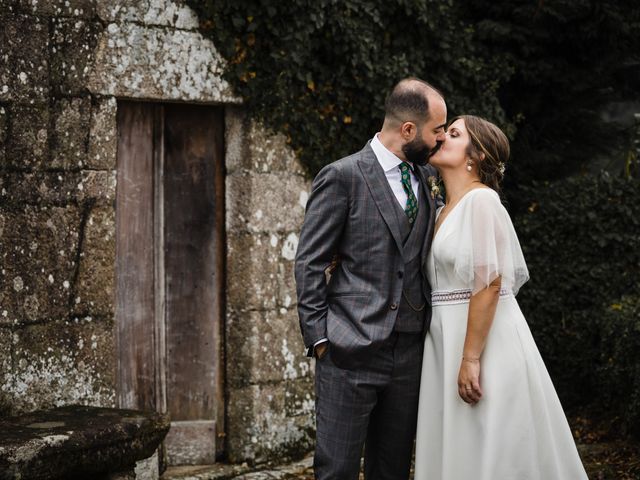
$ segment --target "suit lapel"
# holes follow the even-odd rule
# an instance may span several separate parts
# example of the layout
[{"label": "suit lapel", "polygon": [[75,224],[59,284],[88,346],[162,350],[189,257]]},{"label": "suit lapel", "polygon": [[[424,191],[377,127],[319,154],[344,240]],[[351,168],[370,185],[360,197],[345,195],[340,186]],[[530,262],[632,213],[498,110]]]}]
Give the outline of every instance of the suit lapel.
[{"label": "suit lapel", "polygon": [[432,197],[430,188],[426,179],[424,170],[419,166],[416,170],[422,187],[421,196],[427,200],[425,201],[421,201],[422,206],[429,206],[429,215],[426,233],[423,240],[422,251],[422,260],[423,266],[425,266],[432,240],[435,223],[435,218],[436,208],[435,199]]},{"label": "suit lapel", "polygon": [[393,202],[398,202],[390,188],[385,174],[368,142],[365,147],[361,152],[361,157],[358,164],[373,199],[380,213],[388,227],[400,252],[403,253],[402,240]]}]

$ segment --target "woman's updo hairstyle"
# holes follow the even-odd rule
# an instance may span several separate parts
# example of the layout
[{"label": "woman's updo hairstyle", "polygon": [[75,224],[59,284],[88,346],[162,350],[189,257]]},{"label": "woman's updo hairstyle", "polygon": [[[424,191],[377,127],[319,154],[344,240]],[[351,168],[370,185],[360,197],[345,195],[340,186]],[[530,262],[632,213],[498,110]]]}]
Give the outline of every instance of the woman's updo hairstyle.
[{"label": "woman's updo hairstyle", "polygon": [[478,168],[479,175],[481,182],[500,193],[500,185],[504,176],[505,166],[510,154],[510,149],[509,140],[499,127],[492,123],[482,118],[472,115],[462,115],[453,119],[450,124],[459,119],[463,120],[470,137],[470,141],[466,152]]}]

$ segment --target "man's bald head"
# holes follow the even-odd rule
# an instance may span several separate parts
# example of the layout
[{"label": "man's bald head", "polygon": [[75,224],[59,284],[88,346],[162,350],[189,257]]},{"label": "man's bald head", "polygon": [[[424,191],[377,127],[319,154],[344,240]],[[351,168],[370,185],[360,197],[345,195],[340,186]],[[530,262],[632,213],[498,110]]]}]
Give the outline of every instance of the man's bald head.
[{"label": "man's bald head", "polygon": [[446,117],[447,113],[446,104],[442,95],[438,90],[425,81],[415,78],[406,78],[397,84],[386,99],[385,106],[386,114],[379,138],[385,147],[400,158],[409,162],[421,165],[426,163],[430,154],[435,151],[445,138]]},{"label": "man's bald head", "polygon": [[420,125],[429,120],[430,114],[429,108],[430,100],[434,98],[443,98],[442,94],[434,87],[428,83],[420,79],[411,77],[401,80],[393,89],[385,101],[385,124],[400,124],[406,122],[411,122]]}]

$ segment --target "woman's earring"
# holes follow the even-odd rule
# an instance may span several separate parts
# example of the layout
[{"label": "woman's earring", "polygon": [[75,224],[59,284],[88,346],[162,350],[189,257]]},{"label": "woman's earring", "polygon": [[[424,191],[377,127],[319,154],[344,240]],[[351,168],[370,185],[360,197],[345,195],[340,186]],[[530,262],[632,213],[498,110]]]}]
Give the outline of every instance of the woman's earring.
[{"label": "woman's earring", "polygon": [[472,167],[473,163],[471,159],[468,159],[466,168],[468,172],[470,172],[472,171]]}]

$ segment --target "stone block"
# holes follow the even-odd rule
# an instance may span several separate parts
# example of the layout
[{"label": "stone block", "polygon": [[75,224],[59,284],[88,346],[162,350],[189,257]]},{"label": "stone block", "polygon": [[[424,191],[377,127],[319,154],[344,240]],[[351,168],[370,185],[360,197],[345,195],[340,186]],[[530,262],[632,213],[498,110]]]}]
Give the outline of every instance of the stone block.
[{"label": "stone block", "polygon": [[5,14],[6,11],[0,11],[0,101],[10,100],[21,102],[44,101],[49,94],[48,62],[49,54],[49,27],[46,19],[29,15]]},{"label": "stone block", "polygon": [[306,378],[274,385],[250,386],[238,389],[231,389],[229,393],[228,414],[228,455],[231,462],[247,461],[253,463],[260,463],[272,458],[280,458],[284,456],[301,456],[313,447],[314,427],[313,403],[309,397],[304,414],[292,416],[287,415],[285,408],[287,393],[298,388],[298,384],[306,385],[302,388],[308,388],[309,382]]},{"label": "stone block", "polygon": [[88,97],[82,98],[66,98],[54,101],[52,112],[53,128],[51,146],[51,153],[52,157],[50,165],[53,168],[70,170],[82,168],[86,162],[89,132],[89,123],[91,107],[91,103]]},{"label": "stone block", "polygon": [[9,387],[11,381],[12,355],[12,331],[8,328],[0,328],[0,418],[1,418],[10,414],[12,410],[11,399],[9,395],[5,392],[5,388]]},{"label": "stone block", "polygon": [[285,238],[283,234],[280,253],[282,258],[278,266],[278,275],[276,276],[277,292],[277,304],[280,309],[285,308],[297,308],[297,296],[295,278],[295,264],[292,258],[297,247],[298,236],[294,233],[290,233]]},{"label": "stone block", "polygon": [[18,208],[25,205],[63,206],[73,203],[88,203],[100,205],[112,205],[115,198],[116,180],[116,171],[105,171],[85,170],[80,172],[34,172],[6,171],[0,173],[0,196],[5,207]]},{"label": "stone block", "polygon": [[295,304],[296,297],[293,270],[293,263],[298,236],[294,233],[284,234],[275,233],[271,234],[264,233],[254,234],[246,233],[228,233],[227,238],[227,305],[230,312],[242,312],[250,309],[259,310],[275,310],[281,308],[288,308]]},{"label": "stone block", "polygon": [[288,144],[284,135],[271,132],[259,122],[249,118],[242,107],[229,107],[226,112],[225,125],[225,140],[227,148],[226,165],[228,174],[235,174],[239,171],[261,173],[276,173],[286,175],[292,175],[304,177],[306,173],[291,148]]},{"label": "stone block", "polygon": [[20,208],[24,205],[64,206],[77,200],[80,194],[79,189],[83,178],[81,172],[35,172],[5,171],[0,174],[0,193],[4,206],[10,208]]},{"label": "stone block", "polygon": [[83,241],[76,287],[76,296],[74,300],[74,313],[79,314],[86,314],[112,316],[114,312],[115,288],[115,214],[113,207],[106,206],[93,209],[84,225]]},{"label": "stone block", "polygon": [[159,467],[160,461],[158,453],[160,450],[158,449],[152,456],[140,461],[136,462],[135,472],[134,480],[160,480],[160,474]]},{"label": "stone block", "polygon": [[102,170],[112,170],[116,168],[117,148],[117,102],[115,98],[111,97],[102,97],[95,100],[91,109],[90,132],[89,139],[88,156],[86,160],[86,166],[93,169]]},{"label": "stone block", "polygon": [[0,273],[0,324],[20,324],[46,321],[53,318],[67,318],[73,296],[79,238],[80,220],[81,216],[78,208],[74,206],[62,207],[42,207],[26,206],[19,210],[0,210],[0,249],[3,253],[3,264]]},{"label": "stone block", "polygon": [[6,375],[10,372],[11,368],[11,347],[12,333],[10,328],[4,327],[0,327],[0,383],[4,379]]},{"label": "stone block", "polygon": [[153,98],[157,100],[171,100],[209,102],[239,103],[240,99],[234,96],[228,83],[223,79],[224,61],[210,40],[197,31],[173,30],[149,27],[131,23],[110,23],[100,36],[95,55],[95,69],[91,72],[88,87],[94,94],[109,96],[136,98]]},{"label": "stone block", "polygon": [[4,0],[13,4],[13,10],[25,14],[50,17],[53,16],[60,17],[89,18],[95,15],[95,4],[97,0],[8,0]]},{"label": "stone block", "polygon": [[[102,3],[102,0],[49,0],[47,1],[40,1],[39,4],[50,5],[50,15],[58,17],[67,17],[91,19],[96,13],[96,3]],[[21,0],[24,2],[28,2],[29,0]],[[35,3],[31,0],[30,0],[30,4]]]},{"label": "stone block", "polygon": [[283,308],[276,311],[252,311],[235,315],[230,313],[226,322],[227,354],[234,361],[227,366],[227,379],[230,385],[235,388],[247,385],[298,379],[312,374],[311,360],[306,358],[296,310]]},{"label": "stone block", "polygon": [[314,366],[312,372],[308,375],[299,377],[294,381],[286,382],[284,412],[287,417],[301,417],[302,422],[307,421],[309,416],[315,416],[315,410],[315,360],[308,359],[309,363]]},{"label": "stone block", "polygon": [[88,79],[94,68],[95,50],[98,43],[98,38],[104,27],[98,22],[65,18],[54,17],[52,21],[53,28],[52,33],[53,52],[51,60],[51,84],[55,86],[54,94],[75,95],[86,93]]},{"label": "stone block", "polygon": [[4,106],[0,105],[0,166],[5,165],[5,145],[7,137],[7,110]]},{"label": "stone block", "polygon": [[228,175],[226,181],[227,231],[273,232],[299,231],[303,221],[310,185],[304,177],[282,173],[277,174],[271,173],[266,174],[245,173],[241,174]]},{"label": "stone block", "polygon": [[239,173],[240,170],[249,170],[251,166],[249,155],[249,148],[248,133],[250,126],[250,121],[245,109],[241,106],[234,106],[232,105],[225,108],[225,167],[228,175]]},{"label": "stone block", "polygon": [[11,373],[11,382],[5,393],[11,396],[15,411],[27,411],[66,404],[80,404],[100,406],[113,406],[115,402],[115,358],[113,324],[111,320],[87,317],[64,321],[56,321],[51,323],[25,326],[16,330],[13,338],[14,358],[14,367]]},{"label": "stone block", "polygon": [[42,102],[28,105],[24,104],[12,104],[8,109],[8,121],[9,125],[6,142],[4,167],[19,170],[29,170],[46,166],[48,157],[49,104]]},{"label": "stone block", "polygon": [[115,170],[111,171],[99,171],[89,170],[81,172],[81,180],[77,187],[77,195],[78,201],[83,202],[89,201],[101,205],[113,205],[116,194],[116,188],[117,174]]},{"label": "stone block", "polygon": [[199,24],[197,15],[192,9],[188,7],[184,1],[178,0],[125,0],[117,2],[98,2],[98,14],[103,21],[122,22],[138,22],[147,25],[168,26],[180,29],[188,29],[193,30],[198,28]]},{"label": "stone block", "polygon": [[304,177],[305,172],[302,166],[296,157],[294,152],[287,141],[286,136],[280,133],[275,133],[266,128],[262,123],[256,120],[249,121],[248,140],[250,165],[248,168],[256,172],[269,172],[276,173],[281,172],[285,175],[298,175]]}]

